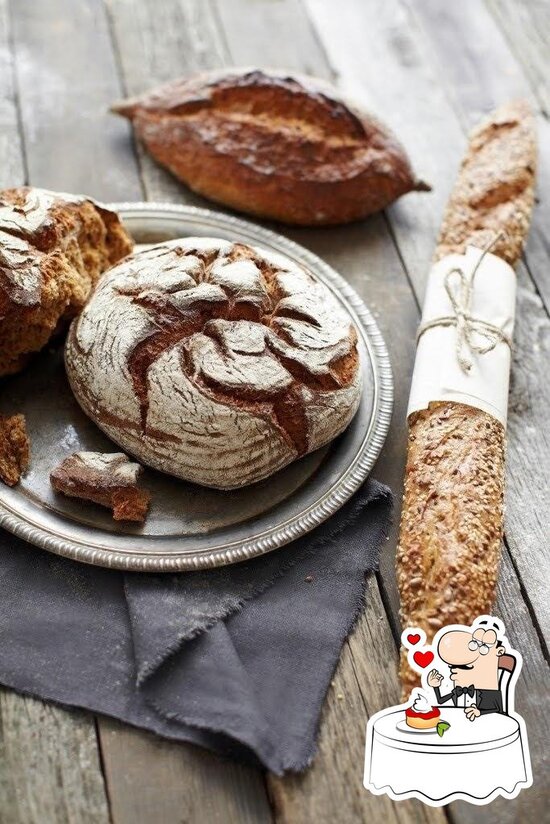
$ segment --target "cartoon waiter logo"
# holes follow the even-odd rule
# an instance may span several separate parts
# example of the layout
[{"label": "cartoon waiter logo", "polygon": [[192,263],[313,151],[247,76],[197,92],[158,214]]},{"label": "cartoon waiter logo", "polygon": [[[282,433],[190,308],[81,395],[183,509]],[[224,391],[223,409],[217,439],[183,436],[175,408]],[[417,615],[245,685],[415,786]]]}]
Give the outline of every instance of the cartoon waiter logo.
[{"label": "cartoon waiter logo", "polygon": [[527,735],[524,721],[514,710],[514,690],[522,665],[521,654],[512,649],[506,639],[502,622],[491,616],[480,616],[471,626],[453,625],[439,629],[431,645],[427,645],[425,633],[419,629],[407,629],[402,636],[402,642],[408,649],[408,662],[421,676],[422,687],[413,690],[407,703],[391,707],[376,714],[368,721],[364,782],[366,788],[376,794],[386,794],[397,800],[414,797],[432,806],[439,806],[460,798],[475,804],[486,804],[498,796],[513,798],[532,781]]},{"label": "cartoon waiter logo", "polygon": [[[451,700],[454,706],[464,706],[466,716],[473,721],[482,714],[494,712],[503,712],[503,696],[499,685],[500,673],[500,659],[505,653],[505,647],[496,635],[501,628],[495,620],[481,619],[471,628],[446,630],[441,636],[437,646],[438,656],[449,668],[453,689],[445,695],[440,692],[444,677],[437,669],[432,669],[427,676],[427,684],[434,689],[436,699],[439,706]],[[511,661],[510,665],[513,669],[515,661]]]}]

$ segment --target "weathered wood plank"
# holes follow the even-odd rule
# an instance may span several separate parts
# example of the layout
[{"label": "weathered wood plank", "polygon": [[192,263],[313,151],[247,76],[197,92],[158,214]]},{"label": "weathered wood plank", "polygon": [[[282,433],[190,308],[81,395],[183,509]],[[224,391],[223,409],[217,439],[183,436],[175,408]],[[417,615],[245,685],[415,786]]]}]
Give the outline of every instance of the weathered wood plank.
[{"label": "weathered wood plank", "polygon": [[378,114],[395,132],[408,152],[417,175],[434,186],[431,193],[412,193],[401,199],[388,210],[393,232],[418,298],[422,300],[428,265],[432,256],[443,213],[466,143],[464,134],[426,57],[426,44],[422,41],[411,17],[398,0],[372,0],[368,3],[352,0],[338,5],[325,3],[321,0],[305,0],[331,62],[338,75],[338,83],[341,88]]},{"label": "weathered wood plank", "polygon": [[250,65],[266,68],[282,68],[328,78],[332,78],[332,71],[321,45],[317,40],[307,13],[299,0],[282,0],[258,2],[254,0],[231,0],[230,4],[222,0],[211,0],[223,30],[226,43],[231,54],[233,64],[244,66]]},{"label": "weathered wood plank", "polygon": [[11,5],[17,81],[29,178],[33,185],[64,191],[82,192],[108,200],[137,200],[142,196],[133,152],[128,151],[128,124],[109,115],[108,106],[121,92],[115,69],[106,16],[101,0],[85,0],[75,3],[70,0],[50,0],[46,3],[36,3],[31,0],[15,0]]},{"label": "weathered wood plank", "polygon": [[0,0],[0,157],[2,161],[0,165],[0,189],[25,183],[25,167],[22,144],[19,132],[18,113],[15,86],[15,74],[13,54],[10,45],[11,34],[9,20],[8,0]]},{"label": "weathered wood plank", "polygon": [[[193,747],[167,743],[106,720],[100,720],[101,742],[115,824],[130,821],[134,824],[152,821],[151,816],[170,823],[182,819],[188,822],[225,821],[268,821],[271,815],[262,772],[238,767]],[[225,47],[208,3],[192,0],[157,3],[153,0],[136,4],[127,0],[106,0],[125,94],[134,94],[180,75],[223,64],[226,60]],[[139,162],[147,198],[202,206],[205,202],[176,181],[139,148]]]},{"label": "weathered wood plank", "polygon": [[[443,811],[430,808],[415,801],[392,802],[387,796],[374,796],[362,787],[366,723],[369,716],[391,703],[399,700],[397,673],[397,652],[375,581],[371,576],[368,583],[366,612],[344,648],[324,709],[320,728],[319,751],[312,769],[299,776],[268,777],[277,822],[281,824],[304,824],[308,822],[362,822],[373,821],[394,824],[405,822],[442,824],[447,820]],[[321,791],[321,780],[326,788]]]},{"label": "weathered wood plank", "polygon": [[[433,0],[418,5],[409,1],[409,7],[419,21],[430,42],[430,53],[439,73],[445,80],[445,87],[457,114],[466,128],[472,127],[486,112],[506,99],[521,97],[528,98],[538,114],[537,123],[539,135],[538,186],[539,194],[525,255],[530,273],[545,303],[547,311],[550,310],[550,250],[548,244],[548,227],[550,223],[550,199],[546,195],[550,187],[550,122],[539,93],[545,89],[550,100],[549,71],[541,72],[541,87],[532,89],[525,72],[535,57],[542,66],[550,68],[550,28],[542,28],[539,37],[529,41],[529,51],[525,52],[525,30],[520,26],[528,9],[538,7],[524,4],[516,9],[516,15],[497,13],[502,4],[492,3],[496,19],[491,14],[486,5],[475,0],[467,0],[458,7],[454,4],[441,4]],[[526,63],[522,66],[512,51],[519,46],[519,55],[524,55]],[[506,26],[507,34],[514,39],[508,42],[498,24]]]},{"label": "weathered wood plank", "polygon": [[[2,689],[0,693],[0,820],[9,824],[99,824],[109,821],[107,801],[99,759],[94,721],[92,717],[83,713],[68,713],[51,705]],[[14,64],[9,26],[8,2],[0,0],[0,157],[0,188],[25,183],[25,167],[15,95]]]},{"label": "weathered wood plank", "polygon": [[256,771],[231,761],[221,759],[201,748],[174,743],[128,727],[116,721],[104,719],[101,725],[101,739],[112,817],[115,824],[135,824],[139,822],[193,823],[248,824],[260,824],[271,821],[271,813],[263,785],[255,780]]},{"label": "weathered wood plank", "polygon": [[[430,157],[433,165],[435,192],[443,190],[445,198],[453,183],[457,166],[463,151],[464,135],[433,68],[426,59],[433,48],[423,35],[415,21],[399,2],[349,3],[337,11],[318,0],[308,0],[308,5],[343,85],[376,106],[375,111],[391,123],[394,110],[406,110],[397,116],[401,126],[400,136],[411,150],[413,159]],[[411,195],[392,207],[390,214],[393,229],[418,298],[421,301],[426,272],[434,249],[434,227],[441,218],[442,205],[439,199],[426,194],[421,204],[418,199],[422,195]],[[536,572],[536,562],[544,539],[539,520],[546,508],[531,510],[531,552],[526,553],[524,545],[516,558],[515,547],[527,537],[522,528],[517,543],[513,536],[514,518],[526,515],[522,499],[514,497],[511,487],[508,494],[509,508],[510,542],[515,560],[522,572],[528,592],[533,592],[533,602],[541,623],[545,623],[548,612],[547,601],[541,593],[540,577]],[[525,341],[523,348],[527,351],[540,348],[539,334],[534,337],[529,316],[523,316],[520,310],[517,337]],[[532,423],[545,419],[538,416],[548,404],[543,380],[541,388],[529,385],[539,399]],[[514,461],[525,460],[518,442],[509,438],[509,467],[514,475]],[[545,494],[546,485],[535,478],[531,492],[536,500]],[[543,368],[544,359],[533,360],[534,378],[539,381],[539,370]],[[525,378],[524,367],[512,375],[521,386]],[[517,427],[527,429],[524,411]],[[381,71],[386,79],[381,92],[378,78]],[[365,54],[372,58],[372,66],[366,65]],[[411,99],[414,104],[402,103],[403,98]],[[419,213],[431,215],[429,221],[424,219]],[[407,94],[408,88],[414,88],[415,95]],[[515,415],[512,402],[511,418]]]},{"label": "weathered wood plank", "polygon": [[[395,664],[396,650],[387,616],[382,608],[378,588],[371,579],[368,610],[360,619],[355,639],[372,632],[372,643],[368,645],[351,640],[345,645],[334,688],[329,692],[324,710],[319,753],[311,768],[302,776],[279,779],[269,776],[268,780],[277,820],[285,822],[369,820],[441,821],[442,813],[408,803],[395,804],[386,798],[372,796],[361,787],[366,718],[399,693]],[[409,384],[413,353],[410,342],[414,337],[418,316],[418,310],[384,217],[378,216],[369,221],[345,227],[317,230],[277,229],[308,247],[336,267],[366,300],[380,324],[389,347],[396,379],[396,412],[386,445],[375,470],[375,476],[396,488],[400,487],[405,451],[404,428],[400,422],[405,413],[406,393],[401,389]],[[218,1],[217,7],[225,26],[226,43],[234,63],[248,62],[261,66],[277,66],[279,37],[265,39],[261,4],[247,0],[231,3],[231,14],[237,20],[247,17],[247,38],[240,38],[238,25],[229,25],[227,4]],[[283,41],[286,64],[291,70],[304,71],[313,65],[318,75],[330,77],[333,73],[309,24],[304,19],[300,4],[291,0],[278,2],[278,33]],[[396,535],[383,550],[382,566],[391,572]],[[354,671],[356,665],[362,672],[369,703],[365,705]],[[369,694],[376,683],[379,703]],[[291,36],[295,26],[300,33],[299,38]]]},{"label": "weathered wood plank", "polygon": [[[180,76],[223,65],[227,62],[226,48],[213,16],[210,3],[203,0],[170,0],[160,3],[147,0],[136,4],[133,0],[105,0],[118,50],[125,95],[138,94],[159,84]],[[148,199],[202,206],[208,205],[206,201],[178,182],[146,153],[142,146],[138,144],[138,153],[142,176]]]},{"label": "weathered wood plank", "polygon": [[486,0],[486,2],[508,38],[511,49],[519,58],[533,90],[547,117],[550,113],[550,5],[542,0],[491,0]]},{"label": "weathered wood plank", "polygon": [[[485,76],[490,73],[493,83],[504,89],[516,89],[513,79],[518,74],[518,62],[521,66],[521,84],[517,82],[518,94],[523,94],[531,98],[535,108],[539,110],[538,124],[539,136],[538,201],[525,255],[530,272],[545,303],[546,308],[550,313],[550,248],[548,242],[548,227],[550,223],[550,199],[547,194],[550,189],[550,9],[547,3],[515,3],[508,0],[501,2],[490,0],[489,5],[494,16],[496,24],[482,42],[483,53],[478,56],[485,67],[481,76],[481,89],[485,87]],[[481,3],[477,15],[481,15],[485,6]],[[500,31],[499,26],[506,37],[506,43]],[[462,109],[467,108],[461,98]],[[483,54],[487,55],[488,59],[483,59]]]},{"label": "weathered wood plank", "polygon": [[[550,617],[540,564],[535,571],[534,562],[538,557],[546,570],[550,565],[548,554],[541,560],[541,536],[550,532],[550,490],[545,480],[547,463],[550,459],[550,441],[543,425],[550,400],[550,393],[544,379],[548,347],[548,303],[544,309],[541,300],[545,290],[550,294],[550,251],[547,240],[550,212],[545,183],[550,184],[550,122],[540,116],[539,187],[542,193],[533,216],[533,227],[527,250],[528,267],[541,296],[533,288],[525,272],[520,268],[519,279],[518,316],[510,405],[508,477],[508,499],[513,504],[508,508],[506,528],[510,547],[547,644],[550,638]],[[536,107],[536,99],[493,18],[484,5],[471,0],[465,0],[459,8],[428,0],[421,5],[409,4],[429,39],[429,48],[456,112],[466,128],[470,127],[486,112],[509,97],[528,96]],[[533,465],[533,454],[545,457]]]},{"label": "weathered wood plank", "polygon": [[[400,135],[414,158],[430,157],[435,175],[430,181],[447,194],[452,184],[464,141],[459,123],[434,70],[426,58],[433,49],[401,4],[393,2],[363,4],[349,3],[335,9],[317,0],[308,0],[308,6],[342,84],[375,106],[377,113],[395,125],[401,123]],[[516,366],[511,399],[509,462],[512,477],[508,491],[508,533],[516,564],[520,567],[540,620],[547,610],[541,584],[545,577],[540,575],[541,549],[545,542],[541,521],[548,510],[544,497],[547,486],[527,465],[535,452],[547,454],[547,438],[534,435],[538,422],[545,420],[544,408],[549,405],[544,393],[539,393],[534,381],[540,381],[547,337],[545,313],[524,270],[520,270],[520,304],[516,351],[521,364]],[[389,211],[393,229],[417,295],[421,299],[425,274],[419,264],[426,270],[433,248],[433,229],[439,222],[441,201],[428,195],[420,204],[417,197],[417,206],[408,197]],[[510,612],[510,605],[499,602],[496,610],[510,615],[509,621],[522,626],[525,655],[543,660],[537,633],[521,600],[516,607],[523,612],[514,618]],[[501,590],[522,594],[510,558],[505,553],[501,570]],[[451,807],[453,816],[459,821],[476,821],[478,812],[467,805]],[[546,738],[533,726],[535,769],[543,769],[540,750]],[[530,803],[539,810],[545,793],[533,790]],[[530,420],[525,419],[525,404],[533,404],[532,391],[538,399]],[[415,209],[431,213],[431,219],[415,218]],[[516,820],[517,808],[508,805],[508,820]],[[538,700],[542,700],[541,686],[537,688]],[[519,519],[529,522],[520,527]],[[519,477],[523,489],[516,487]]]},{"label": "weathered wood plank", "polygon": [[430,61],[438,75],[444,82],[447,95],[464,128],[468,129],[472,127],[495,106],[510,98],[525,97],[534,98],[521,67],[484,2],[473,0],[464,0],[459,9],[451,4],[442,5],[435,0],[427,0],[419,6],[410,0],[404,0],[409,12],[418,22],[428,39]]},{"label": "weathered wood plank", "polygon": [[24,698],[12,692],[0,690],[0,821],[6,824],[108,824],[109,812],[99,760],[94,722],[91,717],[82,713],[69,712],[30,698]]},{"label": "weathered wood plank", "polygon": [[406,429],[403,424],[406,415],[407,399],[414,358],[414,348],[410,342],[414,340],[419,317],[419,311],[396,249],[387,230],[387,225],[383,216],[378,215],[365,222],[328,230],[286,230],[286,234],[318,254],[344,276],[371,309],[385,339],[391,360],[395,389],[393,416],[388,436],[373,472],[374,477],[389,485],[394,493],[394,512],[388,544],[382,548],[380,585],[393,610],[389,616],[394,632],[398,634],[397,603],[394,570],[394,560],[401,504],[401,494],[406,452]]}]

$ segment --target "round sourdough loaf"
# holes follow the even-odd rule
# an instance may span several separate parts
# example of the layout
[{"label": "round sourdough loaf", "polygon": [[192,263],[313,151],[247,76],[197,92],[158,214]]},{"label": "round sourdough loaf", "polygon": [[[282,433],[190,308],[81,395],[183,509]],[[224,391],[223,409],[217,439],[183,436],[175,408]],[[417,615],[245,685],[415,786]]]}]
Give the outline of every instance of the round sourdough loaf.
[{"label": "round sourdough loaf", "polygon": [[111,439],[148,465],[178,477],[215,488],[232,489],[258,481],[334,438],[347,427],[359,404],[361,384],[356,329],[327,288],[305,270],[284,257],[244,245],[213,238],[185,238],[140,251],[110,270],[101,280],[87,306],[71,327],[66,347],[66,365],[72,389],[83,409]]}]

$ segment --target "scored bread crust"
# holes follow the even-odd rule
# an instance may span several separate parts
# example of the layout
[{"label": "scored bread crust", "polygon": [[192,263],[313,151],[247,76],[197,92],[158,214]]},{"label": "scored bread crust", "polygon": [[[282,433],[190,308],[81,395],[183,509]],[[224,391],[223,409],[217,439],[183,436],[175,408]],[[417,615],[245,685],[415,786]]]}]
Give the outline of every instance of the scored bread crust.
[{"label": "scored bread crust", "polygon": [[358,110],[343,99],[332,85],[314,78],[252,69],[231,69],[208,72],[173,82],[140,96],[114,105],[112,110],[131,119],[139,137],[157,160],[198,193],[241,211],[294,224],[315,225],[343,223],[361,218],[381,209],[406,192],[430,189],[415,178],[405,151],[392,133],[374,117]]},{"label": "scored bread crust", "polygon": [[104,270],[130,252],[133,244],[115,213],[90,199],[28,187],[0,191],[0,376],[11,374],[22,368],[31,353],[39,351],[48,341],[53,333],[80,311],[96,281]]},{"label": "scored bread crust", "polygon": [[[444,624],[470,624],[477,616],[489,613],[494,605],[503,525],[505,434],[502,424],[487,413],[470,406],[446,401],[433,403],[408,417],[409,435],[399,546],[397,552],[397,577],[401,600],[401,626],[419,627],[426,632],[428,643]],[[536,135],[533,115],[528,105],[520,100],[499,108],[474,131],[447,209],[434,259],[438,260],[450,253],[463,253],[469,244],[482,248],[504,230],[491,251],[513,265],[519,260],[528,229],[533,204],[536,161]],[[401,677],[404,697],[421,681],[408,664],[406,649],[401,651]]]},{"label": "scored bread crust", "polygon": [[143,250],[109,271],[102,279],[87,306],[71,327],[66,347],[67,371],[73,392],[84,410],[116,443],[148,465],[187,480],[226,490],[255,482],[333,439],[347,426],[359,406],[361,383],[356,329],[327,288],[304,269],[284,257],[252,247],[214,238],[185,238]]}]

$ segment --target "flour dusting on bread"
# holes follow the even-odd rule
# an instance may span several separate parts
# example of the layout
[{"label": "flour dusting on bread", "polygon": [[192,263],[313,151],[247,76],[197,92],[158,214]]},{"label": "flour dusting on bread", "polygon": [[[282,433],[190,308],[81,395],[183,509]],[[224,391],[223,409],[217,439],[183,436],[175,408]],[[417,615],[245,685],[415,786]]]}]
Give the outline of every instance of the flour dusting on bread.
[{"label": "flour dusting on bread", "polygon": [[219,488],[232,488],[255,482],[332,439],[348,425],[359,405],[361,383],[356,329],[328,289],[304,269],[285,258],[243,244],[208,238],[186,238],[141,251],[106,273],[87,306],[71,329],[66,349],[67,370],[73,391],[85,411],[116,443],[150,465],[178,477]]}]

